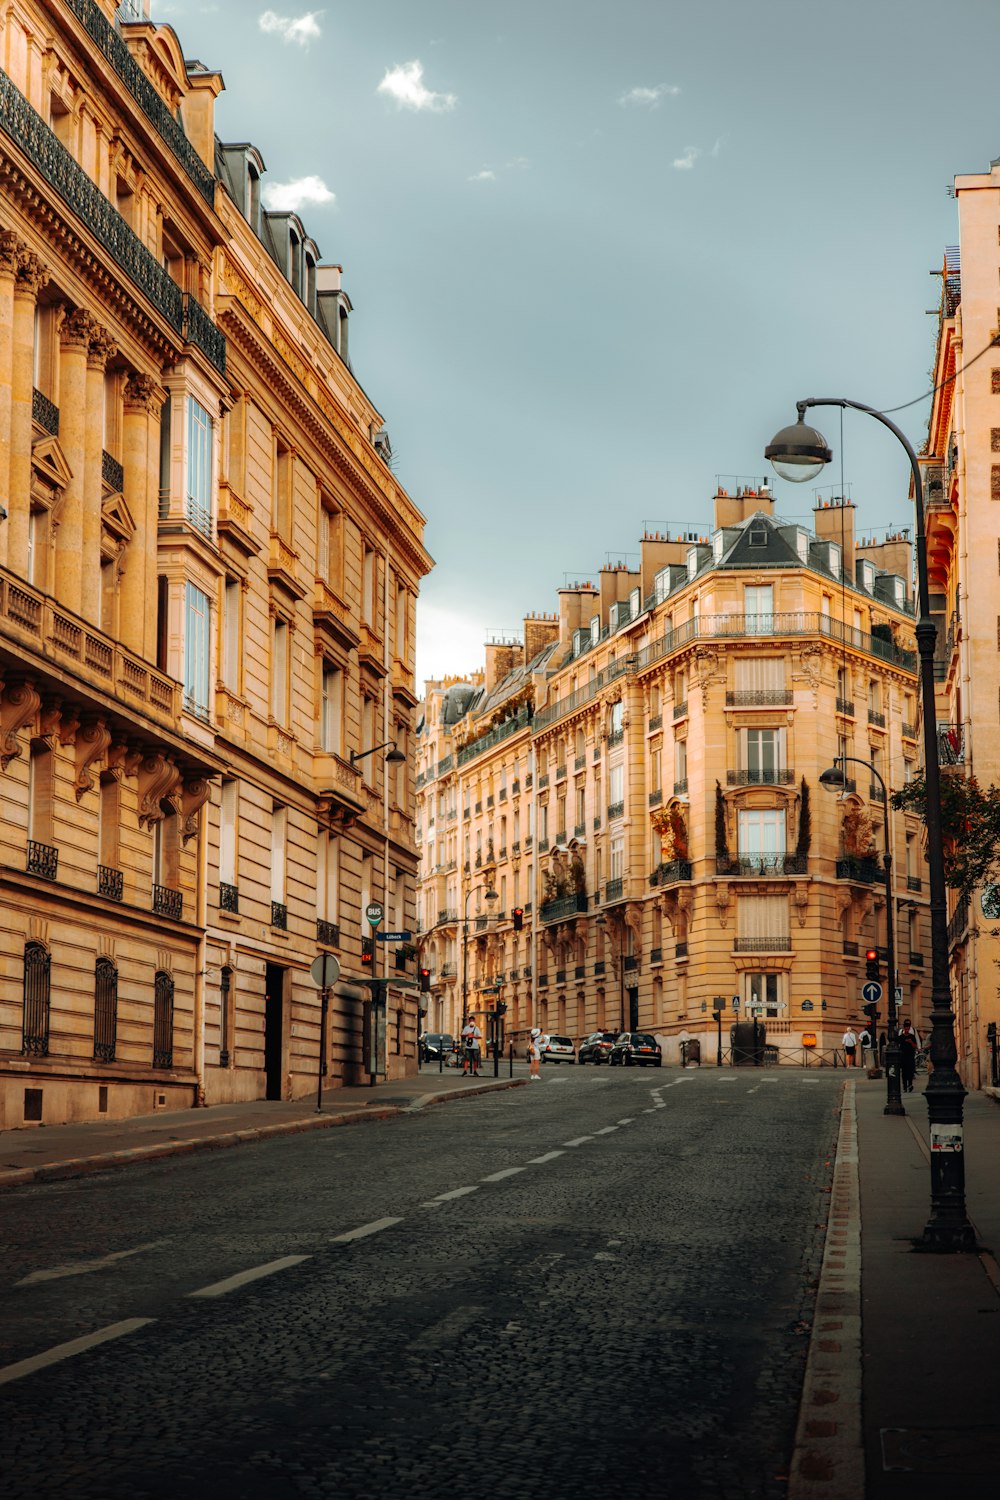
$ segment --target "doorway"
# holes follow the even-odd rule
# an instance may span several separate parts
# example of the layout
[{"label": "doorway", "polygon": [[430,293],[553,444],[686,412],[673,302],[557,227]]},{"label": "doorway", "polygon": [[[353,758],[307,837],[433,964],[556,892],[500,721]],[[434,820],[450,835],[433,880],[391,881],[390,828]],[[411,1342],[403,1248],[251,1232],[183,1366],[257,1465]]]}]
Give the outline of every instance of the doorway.
[{"label": "doorway", "polygon": [[282,1097],[283,1067],[283,1025],[285,968],[267,963],[265,970],[264,1062],[265,1072],[265,1099],[279,1101]]}]

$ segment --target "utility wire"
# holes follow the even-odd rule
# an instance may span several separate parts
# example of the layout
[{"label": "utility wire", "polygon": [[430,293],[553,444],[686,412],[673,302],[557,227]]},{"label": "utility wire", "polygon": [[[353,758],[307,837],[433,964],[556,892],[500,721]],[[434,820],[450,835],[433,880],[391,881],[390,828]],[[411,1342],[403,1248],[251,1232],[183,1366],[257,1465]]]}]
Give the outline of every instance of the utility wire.
[{"label": "utility wire", "polygon": [[964,365],[958,368],[942,382],[917,398],[893,408],[884,409],[883,415],[887,415],[904,410],[929,398],[944,388],[973,365],[991,349],[1000,344],[1000,335],[993,337],[988,345]]}]

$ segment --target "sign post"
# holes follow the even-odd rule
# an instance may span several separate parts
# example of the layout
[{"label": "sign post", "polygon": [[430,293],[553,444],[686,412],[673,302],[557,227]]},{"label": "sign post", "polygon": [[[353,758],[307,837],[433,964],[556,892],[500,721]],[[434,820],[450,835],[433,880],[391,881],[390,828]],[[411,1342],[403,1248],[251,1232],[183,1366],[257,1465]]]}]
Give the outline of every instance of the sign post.
[{"label": "sign post", "polygon": [[322,952],[315,957],[310,969],[310,976],[321,991],[321,1011],[319,1056],[317,1086],[317,1113],[322,1112],[322,1088],[326,1067],[329,997],[330,988],[338,981],[340,973],[340,964],[336,956],[330,953]]},{"label": "sign post", "polygon": [[[384,1019],[385,989],[374,983],[372,989],[372,1027],[369,1040],[370,1087],[375,1087],[380,1054],[377,1044],[377,1015],[381,1008],[383,1017],[382,1024],[384,1036]],[[372,931],[373,940],[378,937],[377,929],[382,923],[384,912],[383,903],[372,901],[367,904],[365,911],[366,919]],[[377,979],[377,959],[378,945],[377,941],[373,943],[372,964],[372,980]]]}]

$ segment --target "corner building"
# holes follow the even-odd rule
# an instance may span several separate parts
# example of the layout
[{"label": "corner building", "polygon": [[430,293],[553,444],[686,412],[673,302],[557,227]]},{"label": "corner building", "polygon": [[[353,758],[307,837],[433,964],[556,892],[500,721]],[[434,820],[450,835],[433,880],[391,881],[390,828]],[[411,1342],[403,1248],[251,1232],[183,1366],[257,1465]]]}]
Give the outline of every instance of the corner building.
[{"label": "corner building", "polygon": [[[654,1030],[675,1059],[682,1034],[714,1057],[716,997],[724,999],[723,1046],[733,1021],[757,1014],[781,1060],[832,1059],[847,1022],[859,1019],[866,947],[878,946],[885,970],[884,803],[872,767],[891,786],[916,773],[918,751],[909,536],[904,532],[877,539],[855,536],[855,507],[841,499],[816,509],[813,531],[777,519],[765,485],[715,495],[712,531],[643,536],[640,568],[607,567],[596,582],[561,590],[550,645],[526,637],[520,659],[500,682],[433,685],[424,723],[447,724],[456,780],[453,798],[470,830],[455,872],[457,943],[448,962],[461,977],[464,882],[479,880],[479,803],[492,820],[482,835],[483,865],[495,890],[508,883],[496,917],[483,909],[469,935],[466,968],[508,1004],[507,1023],[519,1032],[533,1022],[578,1039],[596,1028]],[[898,981],[907,1011],[922,1018],[926,902],[916,821],[890,813]],[[424,897],[434,866],[428,856],[433,766],[421,762],[426,780],[418,795]],[[510,795],[516,778],[520,865],[498,829],[500,787]],[[855,757],[842,798],[819,787],[818,778],[838,753]],[[434,952],[442,927],[426,902],[424,952]],[[523,896],[527,931],[513,934],[508,906]]]},{"label": "corner building", "polygon": [[[403,928],[413,904],[412,774],[369,751],[388,741],[407,752],[412,721],[414,608],[419,579],[428,569],[420,515],[394,478],[385,425],[351,372],[347,332],[351,301],[297,216],[262,209],[263,159],[254,146],[219,142],[212,127],[221,74],[187,61],[171,27],[152,25],[142,4],[115,7],[105,0],[38,0],[7,12],[0,61],[0,459],[8,517],[0,526],[0,761],[5,785],[0,854],[0,1125],[112,1116],[235,1098],[290,1097],[314,1089],[319,1066],[319,999],[307,971],[318,950],[338,953],[344,973],[333,999],[326,1072],[329,1084],[361,1074],[361,909],[372,898]],[[415,1066],[416,1003],[403,986],[390,993],[388,1071]]]}]

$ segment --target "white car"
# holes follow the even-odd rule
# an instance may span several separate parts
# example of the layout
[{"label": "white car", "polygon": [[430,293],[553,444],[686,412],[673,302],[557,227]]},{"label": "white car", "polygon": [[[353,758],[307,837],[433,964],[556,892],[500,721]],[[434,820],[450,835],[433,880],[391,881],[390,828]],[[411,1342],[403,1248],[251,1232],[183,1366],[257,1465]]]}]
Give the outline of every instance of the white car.
[{"label": "white car", "polygon": [[540,1047],[541,1061],[556,1063],[562,1062],[575,1063],[576,1057],[574,1045],[571,1039],[564,1036],[550,1035],[540,1039]]}]

